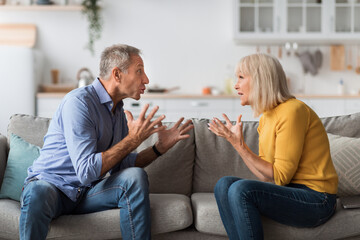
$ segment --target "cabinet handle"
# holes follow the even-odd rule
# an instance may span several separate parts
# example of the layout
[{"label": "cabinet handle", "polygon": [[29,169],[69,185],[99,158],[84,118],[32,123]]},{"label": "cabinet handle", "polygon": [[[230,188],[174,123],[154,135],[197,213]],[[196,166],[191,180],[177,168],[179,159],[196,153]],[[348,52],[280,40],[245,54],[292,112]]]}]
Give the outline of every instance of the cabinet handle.
[{"label": "cabinet handle", "polygon": [[193,101],[195,102],[191,102],[191,106],[196,107],[204,107],[208,106],[208,103],[206,102],[197,102]]},{"label": "cabinet handle", "polygon": [[140,103],[132,103],[131,106],[134,107],[139,107],[140,105]]}]

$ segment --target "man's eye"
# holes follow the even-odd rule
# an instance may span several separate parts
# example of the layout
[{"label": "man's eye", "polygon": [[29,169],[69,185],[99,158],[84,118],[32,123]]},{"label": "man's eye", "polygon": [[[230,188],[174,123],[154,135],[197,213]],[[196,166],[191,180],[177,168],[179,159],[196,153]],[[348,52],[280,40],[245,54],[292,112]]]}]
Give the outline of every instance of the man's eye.
[{"label": "man's eye", "polygon": [[137,69],[137,73],[141,73],[142,72],[140,68],[138,71]]}]

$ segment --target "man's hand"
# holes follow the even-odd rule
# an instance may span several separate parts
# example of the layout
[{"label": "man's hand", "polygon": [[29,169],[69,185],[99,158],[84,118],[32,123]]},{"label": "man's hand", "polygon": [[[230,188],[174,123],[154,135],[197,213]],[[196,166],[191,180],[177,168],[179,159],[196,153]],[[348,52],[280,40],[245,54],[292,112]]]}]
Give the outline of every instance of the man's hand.
[{"label": "man's hand", "polygon": [[[147,117],[145,115],[149,107],[149,104],[146,104],[142,110],[138,118],[139,119],[134,120],[132,113],[126,110],[124,111],[127,117],[127,121],[128,129],[129,129],[128,136],[137,146],[139,145],[151,135],[156,132],[162,131],[166,129],[166,126],[162,126],[161,121],[166,117],[163,115],[159,117],[153,121],[151,121],[157,111],[158,111],[159,107],[157,106],[153,108]],[[157,127],[154,126],[159,126]]]},{"label": "man's hand", "polygon": [[[156,143],[156,147],[162,155],[166,152],[172,147],[179,141],[183,139],[189,138],[191,136],[188,134],[186,134],[189,130],[193,128],[192,121],[188,119],[182,126],[181,124],[184,119],[182,116],[176,123],[172,128],[164,130],[158,131],[158,142]],[[161,121],[158,125],[158,129],[159,128],[163,127]]]}]

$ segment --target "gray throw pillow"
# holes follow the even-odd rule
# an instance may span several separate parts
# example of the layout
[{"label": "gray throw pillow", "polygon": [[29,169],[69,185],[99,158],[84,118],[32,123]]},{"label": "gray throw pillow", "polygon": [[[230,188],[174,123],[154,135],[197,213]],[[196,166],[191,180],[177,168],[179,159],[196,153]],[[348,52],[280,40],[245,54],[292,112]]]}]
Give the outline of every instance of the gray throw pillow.
[{"label": "gray throw pillow", "polygon": [[328,134],[330,145],[331,156],[337,173],[339,178],[338,191],[338,196],[343,196],[360,195],[360,138],[353,138],[340,136],[338,135]]}]

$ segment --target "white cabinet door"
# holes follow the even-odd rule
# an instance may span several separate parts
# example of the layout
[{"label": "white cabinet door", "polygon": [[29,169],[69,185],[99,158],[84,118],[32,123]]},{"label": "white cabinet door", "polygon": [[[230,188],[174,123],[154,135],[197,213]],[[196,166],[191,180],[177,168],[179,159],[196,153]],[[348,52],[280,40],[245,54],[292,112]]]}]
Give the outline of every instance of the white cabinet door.
[{"label": "white cabinet door", "polygon": [[236,121],[238,116],[241,114],[242,116],[242,121],[258,121],[259,119],[259,117],[256,118],[252,115],[254,114],[250,106],[242,106],[241,104],[241,100],[239,99],[234,99],[234,109],[233,113],[231,117],[229,116],[230,119]]},{"label": "white cabinet door", "polygon": [[37,97],[36,110],[36,116],[43,117],[52,118],[54,113],[55,113],[62,100],[62,97]]},{"label": "white cabinet door", "polygon": [[167,99],[166,102],[167,115],[167,119],[176,120],[182,116],[186,118],[207,118],[211,119],[215,117],[222,119],[222,113],[228,113],[233,111],[233,99],[213,99],[191,98],[185,99]]},{"label": "white cabinet door", "polygon": [[146,104],[150,104],[146,115],[148,115],[152,109],[156,106],[159,106],[159,110],[157,112],[154,117],[158,117],[166,113],[165,100],[160,98],[144,98],[138,101],[131,99],[128,98],[123,101],[124,103],[124,110],[128,110],[129,111],[133,114],[134,118],[138,117],[141,111]]},{"label": "white cabinet door", "polygon": [[345,103],[345,114],[349,114],[356,113],[360,112],[360,99],[347,99]]},{"label": "white cabinet door", "polygon": [[234,0],[234,35],[237,42],[253,44],[261,43],[266,44],[276,44],[288,42],[307,43],[336,43],[343,44],[345,40],[350,43],[357,43],[360,36],[360,0],[325,0],[321,1],[317,0]]},{"label": "white cabinet door", "polygon": [[311,99],[306,101],[309,107],[310,107],[316,112],[319,117],[327,117],[344,115],[345,113],[345,99],[327,99],[324,98],[320,99]]}]

